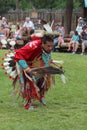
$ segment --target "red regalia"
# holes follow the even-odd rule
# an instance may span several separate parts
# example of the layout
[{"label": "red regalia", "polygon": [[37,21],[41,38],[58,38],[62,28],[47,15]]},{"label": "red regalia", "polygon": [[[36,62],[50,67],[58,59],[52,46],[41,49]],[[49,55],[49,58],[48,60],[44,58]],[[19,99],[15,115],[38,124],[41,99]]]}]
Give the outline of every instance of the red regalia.
[{"label": "red regalia", "polygon": [[[60,74],[60,75],[64,73],[61,67],[57,66],[57,68],[52,68],[50,60],[51,60],[51,56],[50,54],[43,51],[42,46],[42,39],[34,36],[33,38],[32,36],[32,41],[28,43],[23,47],[10,53],[11,54],[7,54],[6,59],[5,57],[3,65],[6,72],[10,75],[9,77],[13,79],[13,84],[15,88],[15,90],[16,94],[19,90],[19,94],[24,100],[24,105],[25,109],[29,109],[33,107],[34,108],[33,104],[33,100],[39,100],[42,105],[46,105],[46,103],[44,99],[44,95],[48,90],[54,82],[54,76],[51,74]],[[36,70],[40,69],[39,70],[39,73],[38,71],[34,72],[36,71],[31,71],[31,73],[28,73],[24,71],[23,65],[20,65],[19,62],[20,60],[25,61],[27,66],[28,66],[33,70],[36,68]],[[42,68],[44,68],[44,74]],[[22,62],[23,64],[25,63],[23,62]],[[47,67],[48,64],[48,69]],[[49,68],[49,72],[48,70]]]},{"label": "red regalia", "polygon": [[[47,91],[51,85],[52,84],[52,80],[53,76],[45,74],[44,76],[43,74],[43,76],[37,73],[36,75],[35,73],[35,78],[39,80],[34,80],[30,81],[29,78],[26,77],[23,70],[21,71],[22,75],[22,76],[24,80],[24,84],[20,83],[21,88],[20,89],[20,93],[24,99],[25,103],[25,105],[32,103],[33,98],[35,100],[39,100],[41,103],[41,100],[44,96],[45,91]],[[41,39],[37,40],[39,39],[32,41],[28,43],[22,48],[18,50],[15,50],[15,55],[14,59],[16,62],[21,59],[21,60],[25,60],[30,68],[38,68],[44,66],[45,66],[45,64],[42,58],[42,54],[43,52],[41,46]],[[44,85],[42,85],[43,83],[44,81]],[[29,74],[28,75],[29,77]],[[23,90],[25,91],[22,91]]]}]

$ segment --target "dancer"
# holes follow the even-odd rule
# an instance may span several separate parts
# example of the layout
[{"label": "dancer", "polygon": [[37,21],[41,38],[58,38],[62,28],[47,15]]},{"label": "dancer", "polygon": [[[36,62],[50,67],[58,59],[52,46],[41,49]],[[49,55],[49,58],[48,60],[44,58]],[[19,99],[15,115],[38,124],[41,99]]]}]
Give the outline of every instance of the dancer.
[{"label": "dancer", "polygon": [[[45,94],[49,89],[53,83],[54,79],[53,76],[54,78],[53,74],[61,74],[63,77],[63,73],[64,73],[62,68],[61,65],[56,65],[56,63],[52,60],[51,56],[51,52],[53,47],[53,36],[52,32],[49,36],[49,34],[45,34],[41,37],[33,35],[32,38],[33,40],[25,45],[25,46],[19,49],[14,51],[14,54],[12,53],[7,56],[11,58],[9,59],[8,58],[9,66],[12,67],[13,72],[6,71],[11,75],[9,76],[14,78],[13,84],[15,88],[16,86],[16,82],[19,81],[20,85],[20,91],[19,95],[22,96],[22,97],[24,101],[24,108],[30,110],[35,109],[34,103],[33,105],[34,100],[38,100],[41,104],[41,105],[45,106],[46,104],[45,98]],[[4,66],[6,66],[6,62],[4,62]],[[51,66],[53,65],[57,66],[55,67]],[[12,57],[13,60],[11,60]],[[6,61],[6,60],[7,59],[3,60]],[[16,71],[15,69],[16,67]],[[5,68],[6,70],[6,67]],[[8,70],[8,67],[7,68]]]}]

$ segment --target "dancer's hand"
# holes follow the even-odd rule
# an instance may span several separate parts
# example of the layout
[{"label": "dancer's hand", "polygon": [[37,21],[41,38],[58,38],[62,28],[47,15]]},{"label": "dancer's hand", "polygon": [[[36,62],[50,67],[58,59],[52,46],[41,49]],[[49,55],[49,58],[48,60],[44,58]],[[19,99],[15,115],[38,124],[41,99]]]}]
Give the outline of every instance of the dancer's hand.
[{"label": "dancer's hand", "polygon": [[31,68],[29,67],[28,67],[24,69],[25,72],[30,73],[31,72]]}]

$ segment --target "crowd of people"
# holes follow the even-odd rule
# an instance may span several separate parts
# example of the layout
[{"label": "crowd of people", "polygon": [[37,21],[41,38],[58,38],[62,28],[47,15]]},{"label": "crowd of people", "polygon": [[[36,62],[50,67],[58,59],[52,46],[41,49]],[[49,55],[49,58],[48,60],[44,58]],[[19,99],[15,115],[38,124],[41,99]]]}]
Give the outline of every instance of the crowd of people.
[{"label": "crowd of people", "polygon": [[1,49],[4,49],[8,47],[8,46],[11,47],[12,47],[16,44],[17,40],[22,40],[23,38],[23,36],[27,35],[29,39],[29,37],[31,32],[33,33],[35,28],[34,25],[34,24],[30,19],[29,17],[26,17],[24,23],[19,23],[13,24],[15,23],[10,22],[4,17],[0,17],[0,39]]},{"label": "crowd of people", "polygon": [[[81,47],[81,52],[82,50],[81,55],[84,55],[85,54],[85,50],[87,46],[87,25],[85,24],[87,24],[86,20],[85,20],[81,17],[79,17],[78,20],[77,26],[75,30],[70,32],[70,36],[68,37],[71,37],[69,42],[68,43],[68,47],[67,52],[72,52],[72,54],[76,54],[78,50],[79,47]],[[65,30],[63,26],[60,26],[60,24],[56,24],[58,25],[55,25],[55,30],[58,32],[60,32],[60,36],[55,39],[54,40],[54,45],[53,50],[55,53],[56,49],[57,48],[61,48],[62,44],[64,44],[65,43],[64,38],[65,34]],[[61,27],[61,31],[60,29]]]},{"label": "crowd of people", "polygon": [[[24,22],[23,23],[19,23],[13,24],[15,23],[9,22],[5,17],[1,17],[0,15],[0,47],[1,49],[10,48],[14,48],[14,47],[18,41],[22,40],[23,44],[24,44],[23,36],[25,36],[26,34],[28,41],[27,39],[26,43],[28,42],[30,38],[30,34],[34,33],[35,29],[34,23],[33,23],[29,17],[26,17]],[[68,45],[67,53],[68,52],[72,52],[72,54],[75,54],[78,50],[79,47],[83,48],[82,49],[82,51],[81,55],[85,54],[85,50],[87,45],[87,27],[86,22],[87,24],[86,20],[85,20],[81,17],[79,17],[78,20],[77,26],[75,30],[71,31],[72,32],[71,35],[71,39]],[[65,43],[64,38],[66,34],[64,26],[63,27],[60,21],[59,23],[55,24],[54,23],[52,28],[54,32],[59,32],[60,34],[59,36],[54,39],[54,41],[53,52],[54,52],[59,48],[61,48],[62,44],[64,44]]]}]

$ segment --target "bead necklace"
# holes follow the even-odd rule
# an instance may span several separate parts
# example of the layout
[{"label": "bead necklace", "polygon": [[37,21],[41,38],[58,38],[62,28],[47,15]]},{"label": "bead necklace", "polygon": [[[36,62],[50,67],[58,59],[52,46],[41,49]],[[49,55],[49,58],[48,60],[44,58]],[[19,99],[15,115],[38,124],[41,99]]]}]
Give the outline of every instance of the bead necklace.
[{"label": "bead necklace", "polygon": [[51,58],[51,54],[49,54],[44,51],[43,50],[42,58],[45,63],[46,66],[49,66],[49,62]]}]

